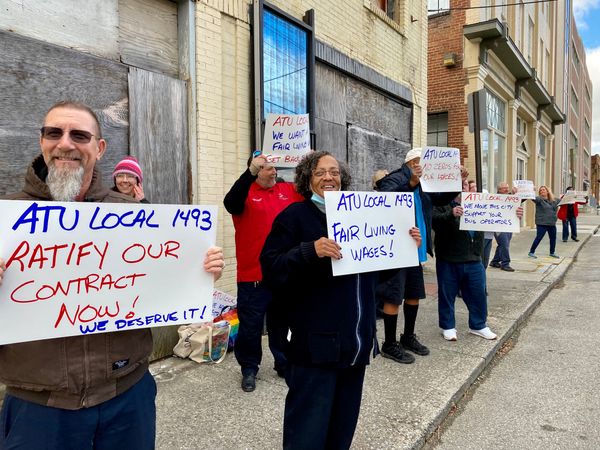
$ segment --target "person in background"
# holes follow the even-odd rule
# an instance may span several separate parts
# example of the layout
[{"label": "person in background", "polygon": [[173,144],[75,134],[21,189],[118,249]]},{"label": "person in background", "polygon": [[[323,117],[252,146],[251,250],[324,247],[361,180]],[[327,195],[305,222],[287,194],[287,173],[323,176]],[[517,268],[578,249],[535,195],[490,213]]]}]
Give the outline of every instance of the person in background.
[{"label": "person in background", "polygon": [[[510,265],[510,242],[512,238],[512,232],[496,232],[494,234],[497,245],[493,259],[489,265],[495,268],[499,268],[504,271],[511,272],[515,271]],[[511,193],[509,186],[507,182],[500,182],[497,187],[497,193],[500,194],[507,195]]]},{"label": "person in background", "polygon": [[132,156],[127,156],[116,165],[112,175],[114,183],[112,190],[132,197],[141,203],[150,203],[145,197],[142,184],[143,178],[143,173],[137,159]]},{"label": "person in background", "polygon": [[[383,316],[384,326],[384,341],[381,348],[382,356],[400,363],[414,363],[414,356],[406,352],[407,350],[418,355],[425,356],[430,353],[429,349],[418,340],[414,330],[420,301],[426,297],[422,264],[427,260],[427,253],[433,256],[433,250],[431,229],[432,209],[434,205],[446,205],[459,193],[455,192],[445,193],[426,193],[421,189],[420,180],[422,173],[422,166],[420,165],[421,149],[411,149],[406,155],[404,164],[399,168],[377,182],[378,190],[384,192],[413,192],[415,204],[415,221],[420,231],[423,242],[419,249],[419,266],[400,269],[393,278],[386,282],[378,291],[384,298]],[[397,341],[397,323],[400,307],[403,303],[404,332]],[[465,179],[468,175],[465,169],[461,167],[461,176]]]},{"label": "person in background", "polygon": [[[74,449],[110,450],[120,448],[131,450],[149,450],[155,448],[156,403],[156,384],[148,369],[148,362],[153,346],[150,328],[0,345],[0,382],[8,386],[0,414],[0,449],[46,449],[51,450]],[[62,101],[52,106],[45,116],[40,133],[41,155],[37,156],[27,170],[23,190],[2,198],[12,200],[115,203],[135,203],[135,199],[113,192],[102,184],[102,176],[95,164],[105,155],[106,145],[97,116],[88,105],[72,101]],[[224,266],[221,248],[211,247],[205,256],[204,269],[218,279]],[[0,256],[0,283],[7,270],[13,270]]]},{"label": "person in background", "polygon": [[[275,218],[260,257],[265,282],[274,292],[275,301],[282,304],[291,333],[291,340],[285,345],[289,368],[285,378],[289,389],[285,402],[283,440],[283,449],[350,449],[359,414],[366,366],[377,352],[375,313],[375,290],[380,276],[388,271],[332,276],[332,261],[342,258],[341,247],[334,240],[327,238],[324,192],[348,189],[351,179],[348,169],[327,152],[318,151],[306,155],[297,166],[295,181],[299,193],[303,195],[304,201],[290,205]],[[420,242],[420,231],[414,226],[409,232],[418,246]]]},{"label": "person in background", "polygon": [[[562,222],[562,242],[568,242],[569,236],[569,226],[570,228],[570,233],[572,241],[578,242],[577,233],[577,227],[576,220],[579,214],[578,207],[579,204],[585,204],[585,202],[575,202],[575,203],[559,205],[557,216]],[[565,195],[574,189],[570,186],[565,189]],[[564,197],[564,195],[560,198]]]},{"label": "person in background", "polygon": [[[462,293],[462,297],[469,311],[469,333],[476,335],[485,339],[493,340],[498,337],[487,325],[487,297],[485,293],[486,285],[485,271],[481,258],[483,250],[483,232],[460,230],[460,218],[463,213],[459,195],[449,205],[441,207],[435,207],[433,213],[433,228],[435,232],[434,242],[436,261],[436,271],[438,286],[438,307],[439,323],[444,339],[451,341],[457,341],[457,335],[455,313],[455,301],[459,288]],[[463,192],[468,192],[469,188],[468,183],[463,181]]]},{"label": "person in background", "polygon": [[262,284],[263,278],[259,258],[260,253],[275,217],[290,204],[303,199],[297,192],[293,184],[285,182],[277,183],[277,170],[260,152],[256,152],[248,161],[248,167],[234,184],[224,198],[224,207],[232,215],[235,231],[237,270],[237,286],[238,290],[237,303],[239,327],[234,349],[235,356],[241,368],[242,377],[241,388],[246,392],[253,392],[256,387],[256,378],[262,358],[262,334],[264,322],[266,317],[269,347],[274,357],[274,368],[279,376],[285,376],[286,362],[283,348],[287,338],[288,329],[277,313],[277,305],[272,302],[272,292]]},{"label": "person in background", "polygon": [[535,254],[536,249],[546,233],[548,234],[550,242],[550,257],[560,258],[555,252],[556,244],[556,224],[559,199],[556,199],[550,190],[547,186],[540,186],[538,190],[538,196],[533,200],[536,206],[535,218],[536,230],[536,236],[527,255],[532,258],[538,258]]}]

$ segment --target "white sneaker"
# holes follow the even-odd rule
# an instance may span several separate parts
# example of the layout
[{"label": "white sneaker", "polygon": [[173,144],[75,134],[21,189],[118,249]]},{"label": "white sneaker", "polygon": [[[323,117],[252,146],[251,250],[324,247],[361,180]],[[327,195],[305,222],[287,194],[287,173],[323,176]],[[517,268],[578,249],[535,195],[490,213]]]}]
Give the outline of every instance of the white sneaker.
[{"label": "white sneaker", "polygon": [[497,339],[497,335],[491,331],[489,327],[485,327],[485,328],[479,330],[475,330],[471,329],[469,331],[470,333],[481,337],[485,339],[492,340],[493,340]]},{"label": "white sneaker", "polygon": [[453,328],[454,329],[443,329],[442,332],[444,339],[448,341],[457,341],[457,330]]}]

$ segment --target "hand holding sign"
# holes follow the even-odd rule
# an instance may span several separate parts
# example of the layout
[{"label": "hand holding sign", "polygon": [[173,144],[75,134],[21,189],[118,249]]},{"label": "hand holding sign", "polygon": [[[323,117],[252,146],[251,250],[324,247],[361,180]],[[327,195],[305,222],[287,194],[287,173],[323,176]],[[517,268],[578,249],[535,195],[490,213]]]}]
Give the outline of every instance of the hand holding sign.
[{"label": "hand holding sign", "polygon": [[223,270],[225,266],[222,249],[219,247],[213,246],[208,249],[204,261],[204,270],[209,273],[213,273],[213,280],[216,281],[221,277]]},{"label": "hand holding sign", "polygon": [[318,240],[314,242],[315,250],[319,258],[328,257],[335,259],[342,259],[341,248],[334,240],[323,237]]}]

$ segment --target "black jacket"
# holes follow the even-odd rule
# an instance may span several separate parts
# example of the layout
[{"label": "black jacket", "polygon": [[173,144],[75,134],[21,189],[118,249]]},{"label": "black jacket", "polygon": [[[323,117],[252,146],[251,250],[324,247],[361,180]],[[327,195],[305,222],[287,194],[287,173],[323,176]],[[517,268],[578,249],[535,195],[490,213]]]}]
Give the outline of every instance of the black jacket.
[{"label": "black jacket", "polygon": [[[460,192],[442,193],[427,193],[420,189],[419,192],[426,229],[426,238],[427,252],[433,257],[433,248],[431,232],[432,224],[432,210],[434,206],[444,206],[449,204]],[[414,187],[410,186],[410,181],[412,173],[409,167],[404,163],[400,168],[392,172],[377,182],[378,191],[389,192],[413,192],[420,184]],[[425,230],[420,230],[422,234]]]},{"label": "black jacket", "polygon": [[460,217],[455,217],[452,213],[452,208],[459,204],[453,201],[450,205],[442,207],[435,207],[433,211],[433,228],[435,232],[434,247],[435,245],[435,255],[437,259],[452,263],[462,263],[482,261],[483,247],[483,232],[476,231],[472,233],[459,229],[460,221]]},{"label": "black jacket", "polygon": [[327,235],[326,216],[309,200],[291,205],[278,215],[267,238],[260,258],[263,274],[263,280],[273,291],[274,301],[279,302],[291,331],[291,340],[286,349],[286,355],[290,362],[303,366],[343,368],[355,365],[365,365],[369,363],[372,348],[377,349],[375,317],[375,292],[378,276],[377,272],[339,276],[332,276],[331,258],[318,258],[313,242]]}]

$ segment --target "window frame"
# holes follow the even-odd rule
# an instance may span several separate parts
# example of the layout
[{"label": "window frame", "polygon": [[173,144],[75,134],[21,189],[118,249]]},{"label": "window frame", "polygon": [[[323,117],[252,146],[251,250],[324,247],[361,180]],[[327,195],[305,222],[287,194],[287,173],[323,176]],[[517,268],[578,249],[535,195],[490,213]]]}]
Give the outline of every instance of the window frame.
[{"label": "window frame", "polygon": [[[448,147],[448,126],[449,116],[448,111],[440,111],[442,112],[431,113],[427,115],[427,145],[429,146]],[[445,131],[438,126],[436,126],[436,130],[434,132],[430,131],[429,123],[430,119],[435,117],[439,123],[439,117],[445,117]],[[445,133],[446,138],[445,141],[446,141],[445,145],[439,145],[439,137],[441,133]],[[436,144],[429,144],[429,138],[432,134],[436,136]]]}]

